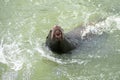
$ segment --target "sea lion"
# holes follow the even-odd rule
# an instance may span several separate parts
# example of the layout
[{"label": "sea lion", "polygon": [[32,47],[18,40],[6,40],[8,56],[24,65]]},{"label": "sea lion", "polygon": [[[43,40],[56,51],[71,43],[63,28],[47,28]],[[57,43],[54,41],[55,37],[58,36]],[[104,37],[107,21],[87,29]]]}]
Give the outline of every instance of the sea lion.
[{"label": "sea lion", "polygon": [[75,49],[79,47],[81,45],[81,41],[85,39],[86,35],[85,34],[85,38],[83,32],[85,29],[84,27],[78,27],[71,31],[67,33],[63,33],[65,32],[63,30],[60,26],[56,25],[49,31],[49,33],[46,39],[46,43],[45,43],[48,48],[52,51],[59,54],[70,52],[70,51]]}]

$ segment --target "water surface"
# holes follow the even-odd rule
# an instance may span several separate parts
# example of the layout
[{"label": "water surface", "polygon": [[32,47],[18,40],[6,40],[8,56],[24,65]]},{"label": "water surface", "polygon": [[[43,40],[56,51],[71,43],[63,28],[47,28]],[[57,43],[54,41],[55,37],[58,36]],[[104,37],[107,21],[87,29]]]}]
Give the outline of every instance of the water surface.
[{"label": "water surface", "polygon": [[[118,0],[110,1],[112,0],[0,0],[0,80],[119,80],[120,78],[120,22],[120,1]],[[72,52],[72,54],[67,54],[59,55],[53,54],[48,48],[44,47],[44,43],[49,30],[56,24],[60,25],[66,33],[79,25],[86,25],[86,29],[92,30],[96,34],[101,36],[96,38],[90,41],[86,42],[78,49]],[[94,25],[87,25],[92,24]]]}]

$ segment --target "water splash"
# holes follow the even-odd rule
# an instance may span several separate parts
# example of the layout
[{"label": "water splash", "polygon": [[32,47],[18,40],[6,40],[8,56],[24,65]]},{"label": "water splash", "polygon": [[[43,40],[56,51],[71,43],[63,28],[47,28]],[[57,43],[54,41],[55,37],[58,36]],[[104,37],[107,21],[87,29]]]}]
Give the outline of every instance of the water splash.
[{"label": "water splash", "polygon": [[16,71],[21,69],[24,62],[23,58],[22,58],[19,56],[22,52],[23,50],[19,48],[19,47],[18,43],[14,42],[10,44],[7,44],[3,43],[3,39],[1,42],[0,49],[0,56],[1,54],[0,58],[0,62],[1,62],[8,65],[10,68],[15,70]]},{"label": "water splash", "polygon": [[8,30],[7,34],[4,34],[0,42],[0,62],[6,64],[7,64],[7,66],[16,71],[20,70],[22,67],[24,63],[24,56],[23,58],[22,54],[24,50],[25,49],[21,49],[20,47],[22,44],[22,43],[17,41],[17,39],[20,39],[21,37],[21,35],[17,37],[19,38],[15,39],[14,38],[13,36],[15,35],[12,35]]},{"label": "water splash", "polygon": [[35,48],[35,50],[37,50],[41,55],[41,56],[46,58],[54,62],[56,62],[60,64],[65,64],[60,60],[62,59],[57,59],[49,54],[46,54],[43,50],[39,48]]},{"label": "water splash", "polygon": [[86,25],[86,28],[82,35],[83,37],[90,33],[94,34],[98,34],[99,35],[103,34],[103,32],[108,32],[106,33],[110,32],[110,33],[115,31],[116,30],[120,30],[120,25],[119,27],[120,23],[119,24],[120,20],[120,17],[118,16],[119,17],[115,16],[112,16],[108,17],[104,20],[97,23],[93,23],[89,24]]},{"label": "water splash", "polygon": [[82,65],[82,64],[85,65],[89,62],[89,60],[75,59],[69,59],[63,60],[65,59],[55,57],[53,53],[52,55],[52,52],[49,51],[49,54],[48,54],[45,52],[40,48],[35,48],[35,50],[37,50],[40,54],[41,56],[49,60],[59,64],[73,64],[74,63]]}]

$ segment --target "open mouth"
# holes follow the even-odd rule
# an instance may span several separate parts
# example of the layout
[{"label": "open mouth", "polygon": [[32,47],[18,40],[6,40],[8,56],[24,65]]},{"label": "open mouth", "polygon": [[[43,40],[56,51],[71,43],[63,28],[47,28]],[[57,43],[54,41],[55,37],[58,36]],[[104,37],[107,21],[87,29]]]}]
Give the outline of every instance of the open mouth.
[{"label": "open mouth", "polygon": [[62,37],[62,32],[60,30],[56,30],[54,33],[54,37],[57,39],[61,39]]},{"label": "open mouth", "polygon": [[58,41],[63,39],[63,33],[61,27],[57,26],[55,26],[52,31],[51,38],[52,39],[58,40]]}]

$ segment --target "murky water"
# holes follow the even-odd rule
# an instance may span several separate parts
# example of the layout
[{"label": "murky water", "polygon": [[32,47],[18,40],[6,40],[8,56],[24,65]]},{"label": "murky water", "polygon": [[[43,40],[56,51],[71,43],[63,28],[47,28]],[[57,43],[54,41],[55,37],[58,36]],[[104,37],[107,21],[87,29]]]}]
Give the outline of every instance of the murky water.
[{"label": "murky water", "polygon": [[[118,0],[110,1],[112,0],[0,0],[0,80],[119,80],[120,78],[120,5],[120,1]],[[89,30],[95,31],[100,36],[90,41],[84,42],[84,45],[81,45],[80,49],[74,51],[70,54],[58,55],[54,54],[46,48],[44,46],[45,39],[49,30],[56,24],[61,25],[65,32],[67,32],[71,30],[77,26],[82,24],[86,26]],[[97,23],[91,26],[87,25],[89,23]]]}]

